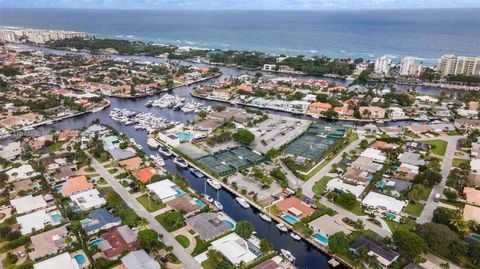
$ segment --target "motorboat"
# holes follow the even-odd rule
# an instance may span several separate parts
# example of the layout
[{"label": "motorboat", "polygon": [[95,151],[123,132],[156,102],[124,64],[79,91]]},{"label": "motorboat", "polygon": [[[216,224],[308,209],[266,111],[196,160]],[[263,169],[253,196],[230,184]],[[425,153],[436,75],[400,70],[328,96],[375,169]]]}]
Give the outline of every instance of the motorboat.
[{"label": "motorboat", "polygon": [[293,239],[298,241],[299,240],[302,238],[297,234],[293,232],[291,232],[290,235]]},{"label": "motorboat", "polygon": [[246,199],[240,197],[236,197],[236,201],[244,208],[250,208],[250,204],[248,203]]},{"label": "motorboat", "polygon": [[292,254],[290,251],[283,249],[280,250],[282,255],[288,260],[293,263],[296,259]]},{"label": "motorboat", "polygon": [[157,149],[159,145],[157,141],[153,138],[148,138],[147,140],[147,144],[148,146],[153,148],[156,149]]},{"label": "motorboat", "polygon": [[197,169],[192,167],[192,168],[189,169],[191,174],[195,175],[194,176],[198,178],[202,178],[204,175]]},{"label": "motorboat", "polygon": [[156,155],[152,155],[150,156],[155,162],[158,166],[164,166],[165,164],[165,163],[162,157],[157,154]]},{"label": "motorboat", "polygon": [[203,195],[206,200],[211,203],[214,201],[213,198],[208,195],[204,194],[206,195]]},{"label": "motorboat", "polygon": [[271,222],[272,221],[271,217],[270,217],[267,215],[263,213],[260,213],[260,217],[265,221],[267,222]]},{"label": "motorboat", "polygon": [[161,146],[158,150],[160,154],[164,155],[164,156],[168,157],[172,156],[172,153],[170,149],[166,146]]},{"label": "motorboat", "polygon": [[223,205],[217,200],[216,200],[213,202],[216,207],[220,210],[223,210]]},{"label": "motorboat", "polygon": [[288,232],[288,229],[284,223],[278,223],[276,226],[278,230],[280,230],[282,232]]},{"label": "motorboat", "polygon": [[178,156],[174,158],[173,162],[178,166],[182,168],[186,168],[188,167],[188,163],[182,158]]},{"label": "motorboat", "polygon": [[207,183],[215,189],[217,190],[221,189],[222,186],[221,185],[219,182],[213,179],[209,179],[211,178],[207,179]]}]

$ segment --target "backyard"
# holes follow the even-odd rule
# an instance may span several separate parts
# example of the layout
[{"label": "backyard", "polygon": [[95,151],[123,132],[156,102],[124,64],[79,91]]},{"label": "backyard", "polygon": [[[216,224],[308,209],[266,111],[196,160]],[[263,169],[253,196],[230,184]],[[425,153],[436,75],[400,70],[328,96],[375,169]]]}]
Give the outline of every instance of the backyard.
[{"label": "backyard", "polygon": [[171,232],[179,229],[185,226],[186,224],[184,220],[183,215],[175,211],[169,211],[155,217],[156,220],[169,232]]},{"label": "backyard", "polygon": [[166,205],[161,202],[148,197],[149,196],[145,194],[137,198],[137,200],[148,212],[152,212],[165,208]]}]

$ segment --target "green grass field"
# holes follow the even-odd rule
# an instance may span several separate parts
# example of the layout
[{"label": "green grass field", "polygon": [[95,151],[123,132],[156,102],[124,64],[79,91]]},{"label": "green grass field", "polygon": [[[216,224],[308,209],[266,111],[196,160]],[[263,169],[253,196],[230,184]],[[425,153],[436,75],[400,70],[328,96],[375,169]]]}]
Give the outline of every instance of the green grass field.
[{"label": "green grass field", "polygon": [[312,190],[316,195],[320,195],[325,189],[328,182],[333,178],[328,176],[323,176],[320,180],[316,182],[312,188]]},{"label": "green grass field", "polygon": [[433,154],[441,156],[444,156],[445,154],[448,143],[447,141],[437,139],[435,140],[423,141],[426,143],[433,146],[431,150]]},{"label": "green grass field", "polygon": [[190,241],[186,236],[182,235],[178,235],[174,238],[181,244],[183,248],[185,248],[189,247],[190,243]]},{"label": "green grass field", "polygon": [[423,211],[424,205],[425,204],[415,203],[409,203],[405,208],[403,211],[406,213],[419,217],[422,211]]},{"label": "green grass field", "polygon": [[166,205],[158,201],[156,201],[150,198],[150,200],[146,194],[137,198],[137,201],[142,204],[142,205],[148,212],[152,212],[156,211],[165,207]]}]

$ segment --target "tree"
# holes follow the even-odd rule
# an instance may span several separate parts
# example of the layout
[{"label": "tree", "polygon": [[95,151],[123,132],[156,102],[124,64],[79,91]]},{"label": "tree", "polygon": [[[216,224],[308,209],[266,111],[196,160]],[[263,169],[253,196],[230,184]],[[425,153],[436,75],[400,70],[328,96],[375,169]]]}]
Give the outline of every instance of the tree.
[{"label": "tree", "polygon": [[334,201],[340,205],[347,209],[351,209],[356,206],[357,201],[355,195],[349,192],[345,192],[341,191],[340,193],[335,196]]},{"label": "tree", "polygon": [[161,248],[161,243],[158,239],[158,233],[155,231],[151,229],[145,229],[138,232],[138,239],[139,245],[140,247],[150,251],[155,251]]},{"label": "tree", "polygon": [[442,177],[442,175],[436,171],[429,168],[427,168],[427,169],[423,171],[416,175],[413,181],[418,184],[422,184],[428,187],[432,187],[433,185],[437,184],[441,181]]},{"label": "tree", "polygon": [[326,103],[328,99],[328,95],[326,94],[317,94],[316,97],[316,101]]},{"label": "tree", "polygon": [[245,239],[246,239],[250,238],[253,233],[254,229],[254,225],[250,222],[245,220],[241,220],[243,221],[238,222],[235,228],[235,232],[240,236]]},{"label": "tree", "polygon": [[446,257],[450,255],[450,248],[455,241],[458,241],[458,237],[456,233],[449,228],[449,227],[442,224],[432,223],[425,223],[427,224],[417,225],[415,232],[424,239],[430,249]]},{"label": "tree", "polygon": [[468,250],[468,254],[471,258],[472,263],[476,265],[479,264],[480,264],[480,243],[478,242],[474,243],[469,244]]},{"label": "tree", "polygon": [[434,211],[433,213],[432,222],[449,226],[451,220],[456,213],[456,210],[454,210],[442,207],[437,207]]},{"label": "tree", "polygon": [[334,234],[329,237],[328,246],[332,253],[337,254],[345,254],[349,253],[349,245],[350,243],[348,238],[346,234],[342,232],[339,232]]},{"label": "tree", "polygon": [[358,231],[360,231],[364,230],[364,226],[365,226],[362,220],[360,219],[358,219],[354,224],[354,229]]},{"label": "tree", "polygon": [[273,160],[274,159],[280,155],[281,153],[282,152],[278,149],[274,147],[272,147],[272,148],[268,150],[265,154],[265,158],[269,161]]},{"label": "tree", "polygon": [[409,262],[416,262],[421,255],[427,252],[428,248],[423,238],[413,232],[401,230],[396,230],[392,236],[393,241],[402,255],[404,259],[405,259]]},{"label": "tree", "polygon": [[262,252],[263,253],[267,253],[273,250],[273,244],[269,242],[269,241],[265,239],[261,239],[260,242],[260,249]]},{"label": "tree", "polygon": [[369,143],[367,139],[364,139],[360,142],[359,147],[362,149],[366,149],[369,145]]},{"label": "tree", "polygon": [[425,187],[421,184],[415,184],[413,188],[408,192],[407,196],[410,202],[416,202],[420,200],[421,200],[425,193]]},{"label": "tree", "polygon": [[234,134],[233,135],[233,139],[240,144],[248,146],[249,145],[254,141],[255,137],[255,135],[246,129],[240,129]]},{"label": "tree", "polygon": [[330,108],[323,112],[323,114],[327,119],[331,119],[338,118],[338,113],[334,111],[334,108],[330,107],[332,108]]}]

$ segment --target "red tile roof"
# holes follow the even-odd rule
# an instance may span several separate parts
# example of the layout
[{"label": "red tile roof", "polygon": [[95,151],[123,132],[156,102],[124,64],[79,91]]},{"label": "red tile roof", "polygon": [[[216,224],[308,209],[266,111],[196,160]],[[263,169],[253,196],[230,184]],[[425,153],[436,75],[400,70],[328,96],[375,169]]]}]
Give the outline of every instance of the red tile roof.
[{"label": "red tile roof", "polygon": [[308,216],[309,215],[315,211],[296,197],[290,197],[276,204],[279,209],[283,211],[287,211],[292,207],[302,212],[302,217]]}]

